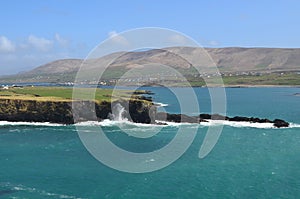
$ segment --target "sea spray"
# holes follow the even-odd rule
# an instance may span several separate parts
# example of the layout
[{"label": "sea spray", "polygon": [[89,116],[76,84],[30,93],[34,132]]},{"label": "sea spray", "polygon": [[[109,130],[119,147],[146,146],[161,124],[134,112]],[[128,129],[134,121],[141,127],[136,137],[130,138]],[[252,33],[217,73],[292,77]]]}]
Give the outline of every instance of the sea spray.
[{"label": "sea spray", "polygon": [[124,117],[124,115],[126,112],[125,108],[119,103],[115,104],[112,108],[112,113],[109,114],[109,118],[114,121],[127,121],[128,119]]}]

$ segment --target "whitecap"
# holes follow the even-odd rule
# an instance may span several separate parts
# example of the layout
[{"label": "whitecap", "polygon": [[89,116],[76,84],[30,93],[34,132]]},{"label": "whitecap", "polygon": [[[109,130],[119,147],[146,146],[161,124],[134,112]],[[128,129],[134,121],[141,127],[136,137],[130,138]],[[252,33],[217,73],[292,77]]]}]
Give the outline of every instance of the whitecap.
[{"label": "whitecap", "polygon": [[146,163],[150,162],[154,162],[156,160],[152,158],[150,159],[145,160]]},{"label": "whitecap", "polygon": [[300,124],[292,123],[290,123],[290,128],[300,128]]},{"label": "whitecap", "polygon": [[201,122],[200,126],[201,125],[206,126],[216,126],[221,125],[234,127],[239,128],[247,127],[256,128],[267,129],[272,128],[276,128],[273,125],[273,123],[262,123],[244,122],[235,121],[219,120],[206,120],[209,122]]},{"label": "whitecap", "polygon": [[64,124],[53,123],[47,122],[16,122],[4,121],[0,121],[0,126],[67,126]]},{"label": "whitecap", "polygon": [[155,105],[159,107],[166,107],[170,105],[168,104],[167,104],[159,102],[154,102],[154,106]]},{"label": "whitecap", "polygon": [[84,199],[75,196],[63,194],[49,192],[44,190],[40,190],[34,187],[28,187],[21,184],[15,185],[14,185],[10,183],[5,183],[5,187],[9,188],[16,191],[22,191],[30,193],[39,195],[41,197],[45,196],[49,196],[55,198],[60,198],[77,199]]},{"label": "whitecap", "polygon": [[[225,126],[229,126],[237,128],[248,128],[271,129],[276,129],[278,128],[274,127],[273,123],[259,123],[249,122],[239,121],[217,120],[207,120],[207,122],[201,122],[200,124],[192,123],[181,123],[164,121],[156,120],[157,123],[164,123],[167,125],[154,124],[134,123],[135,122],[125,121],[114,121],[107,119],[100,122],[94,122],[92,121],[79,123],[75,125],[88,126],[98,126],[107,127],[111,126],[132,127],[136,127],[140,129],[138,130],[142,130],[138,127],[160,127],[160,128],[167,127],[174,127],[178,128],[182,126],[184,126],[190,128],[199,128],[213,126],[218,126],[222,125]],[[283,127],[286,128],[300,128],[300,124],[291,123],[289,127]],[[144,130],[148,129],[150,128],[147,128]]]}]

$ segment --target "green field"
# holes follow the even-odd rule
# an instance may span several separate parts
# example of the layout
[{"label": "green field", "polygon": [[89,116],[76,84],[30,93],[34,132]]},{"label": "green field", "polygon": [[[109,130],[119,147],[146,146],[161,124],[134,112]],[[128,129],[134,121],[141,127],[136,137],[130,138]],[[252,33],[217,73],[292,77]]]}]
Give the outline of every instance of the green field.
[{"label": "green field", "polygon": [[[205,79],[209,82],[208,86],[220,86],[224,84],[226,86],[258,86],[262,85],[267,86],[300,86],[300,74],[293,72],[286,72],[282,73],[276,72],[271,73],[262,73],[259,75],[232,75],[222,76],[223,83],[219,81],[221,77],[215,78],[214,76]],[[200,77],[194,77],[194,70],[188,70],[186,71],[181,71],[181,72],[189,82],[193,86],[207,86],[206,82]],[[39,81],[35,80],[35,81],[40,82],[51,82],[58,83],[69,82],[73,82],[75,78],[66,78],[66,76],[61,76],[61,78],[55,79],[39,79]],[[111,70],[105,73],[105,80],[109,81],[111,77],[118,79],[117,77],[120,77],[124,71]],[[182,81],[176,79],[165,79],[164,82],[171,86],[189,86]],[[61,91],[63,95],[70,96],[73,91],[66,89],[58,89],[58,91],[54,91],[55,96]],[[30,82],[30,81],[19,79],[20,80],[12,79],[2,79],[2,81],[17,83],[18,82]],[[145,84],[159,84],[163,82],[145,82]],[[127,85],[131,85],[130,82],[124,82],[122,83],[125,87]],[[96,95],[101,98],[105,98],[105,94],[101,95]],[[41,91],[42,94],[44,92],[45,95],[49,94],[48,91]],[[26,92],[31,92],[30,89],[26,88]],[[113,85],[114,83],[108,83],[108,85]],[[102,90],[103,93],[110,92]],[[68,76],[71,77],[72,75]]]},{"label": "green field", "polygon": [[[287,73],[283,74],[277,73],[272,73],[268,74],[265,74],[257,76],[253,75],[249,75],[229,76],[223,76],[222,79],[225,86],[233,86],[237,85],[244,86],[242,85],[249,86],[258,86],[262,85],[267,86],[299,86],[300,84],[300,75],[295,73]],[[188,80],[192,86],[205,86],[206,82],[201,78],[188,78]],[[220,83],[217,78],[212,77],[206,79],[210,84],[211,85],[220,85]]]},{"label": "green field", "polygon": [[[71,101],[73,96],[73,88],[65,87],[25,87],[21,88],[0,89],[0,99],[16,99],[50,101]],[[131,99],[133,98],[138,99],[138,95],[132,94],[132,91],[126,90],[116,90],[112,94],[113,90],[109,89],[96,89],[96,93],[93,88],[77,88],[76,90],[77,96],[76,94],[76,99],[85,100],[94,100],[99,102],[104,101],[111,101],[119,99]],[[144,92],[143,90],[139,92]]]}]

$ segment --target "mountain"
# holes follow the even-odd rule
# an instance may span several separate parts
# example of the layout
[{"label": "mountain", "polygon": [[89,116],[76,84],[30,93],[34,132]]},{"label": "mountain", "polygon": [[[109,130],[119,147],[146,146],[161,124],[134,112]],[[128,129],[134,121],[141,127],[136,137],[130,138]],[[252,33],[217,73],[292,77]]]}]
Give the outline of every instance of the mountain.
[{"label": "mountain", "polygon": [[[87,73],[93,74],[99,67],[103,67],[113,58],[118,57],[109,66],[109,68],[102,77],[105,79],[118,78],[131,69],[140,69],[157,75],[168,74],[168,71],[163,72],[160,68],[152,64],[156,63],[174,68],[185,75],[192,75],[195,71],[193,68],[193,60],[198,60],[197,64],[203,68],[203,71],[209,73],[212,67],[213,63],[217,66],[221,73],[253,72],[262,73],[284,71],[300,71],[300,49],[296,48],[243,48],[239,47],[219,48],[205,48],[205,51],[199,48],[185,47],[172,47],[163,49],[154,49],[145,51],[127,52],[119,52],[107,55],[103,57],[89,60],[89,65],[85,68]],[[36,68],[30,71],[7,77],[2,79],[2,81],[35,82],[58,82],[73,81],[75,76],[81,65],[83,60],[79,59],[64,59],[51,62]]]}]

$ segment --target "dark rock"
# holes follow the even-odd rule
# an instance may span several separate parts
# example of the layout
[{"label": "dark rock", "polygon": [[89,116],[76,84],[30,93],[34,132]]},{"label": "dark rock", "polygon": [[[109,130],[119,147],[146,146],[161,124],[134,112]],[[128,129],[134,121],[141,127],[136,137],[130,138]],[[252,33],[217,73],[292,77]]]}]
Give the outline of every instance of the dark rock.
[{"label": "dark rock", "polygon": [[169,125],[167,123],[163,122],[156,122],[155,125]]},{"label": "dark rock", "polygon": [[130,120],[137,123],[145,123],[149,124],[151,123],[155,123],[156,108],[152,103],[144,101],[136,100],[131,100],[129,101],[129,105],[128,109],[125,105],[126,110],[129,110],[127,111],[130,115]]},{"label": "dark rock", "polygon": [[137,98],[141,100],[152,101],[152,97],[150,96],[138,96]]},{"label": "dark rock", "polygon": [[275,119],[273,122],[275,127],[279,128],[284,127],[289,127],[289,123],[283,120],[279,119]]},{"label": "dark rock", "polygon": [[230,121],[242,121],[240,122],[244,121],[256,123],[272,123],[272,121],[268,119],[265,118],[263,119],[251,117],[250,118],[248,117],[237,116],[227,119]]},{"label": "dark rock", "polygon": [[211,119],[211,114],[200,114],[200,118],[203,119]]},{"label": "dark rock", "polygon": [[230,119],[226,116],[225,116],[218,114],[212,114],[211,117],[212,120],[227,120]]},{"label": "dark rock", "polygon": [[239,116],[237,116],[227,119],[230,121],[248,121],[249,123],[250,119],[251,118]]},{"label": "dark rock", "polygon": [[271,123],[272,121],[268,119],[264,118],[266,119],[255,118],[251,118],[250,121],[250,122],[259,123]]},{"label": "dark rock", "polygon": [[183,114],[173,114],[162,112],[158,112],[156,115],[156,120],[165,121],[180,123],[194,123],[207,122],[207,121],[203,119],[198,117],[199,116],[190,116]]},{"label": "dark rock", "polygon": [[230,119],[226,116],[225,116],[218,114],[200,114],[199,117],[204,120],[208,119],[217,120],[227,120]]}]

